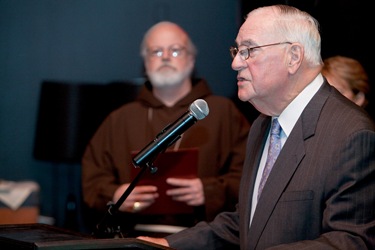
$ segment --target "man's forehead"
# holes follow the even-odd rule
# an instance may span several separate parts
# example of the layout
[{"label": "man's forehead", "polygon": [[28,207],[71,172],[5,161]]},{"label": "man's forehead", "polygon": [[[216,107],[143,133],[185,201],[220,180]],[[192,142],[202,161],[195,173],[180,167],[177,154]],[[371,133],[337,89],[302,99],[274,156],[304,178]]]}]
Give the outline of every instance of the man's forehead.
[{"label": "man's forehead", "polygon": [[169,24],[164,24],[156,27],[151,31],[148,37],[148,42],[155,41],[171,41],[172,43],[181,42],[179,43],[184,42],[187,40],[187,36],[186,32],[179,27],[180,26]]},{"label": "man's forehead", "polygon": [[155,46],[162,45],[162,46],[175,44],[184,45],[186,44],[187,38],[185,33],[177,29],[171,30],[159,29],[151,33],[147,40],[148,45]]},{"label": "man's forehead", "polygon": [[236,43],[239,45],[250,45],[255,44],[255,41],[260,34],[259,33],[256,28],[250,25],[247,26],[243,25],[240,29],[236,39]]},{"label": "man's forehead", "polygon": [[270,33],[270,21],[265,19],[261,16],[255,15],[251,15],[253,16],[249,16],[240,28],[236,39],[236,43],[240,45],[247,45],[247,46],[256,44],[260,40],[265,39],[269,36],[273,34]]}]

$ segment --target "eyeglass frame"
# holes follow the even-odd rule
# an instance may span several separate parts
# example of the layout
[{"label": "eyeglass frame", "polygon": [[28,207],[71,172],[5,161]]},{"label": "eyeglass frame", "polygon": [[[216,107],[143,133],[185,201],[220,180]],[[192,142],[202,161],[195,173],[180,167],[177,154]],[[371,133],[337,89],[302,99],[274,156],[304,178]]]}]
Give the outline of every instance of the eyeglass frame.
[{"label": "eyeglass frame", "polygon": [[[238,47],[231,46],[229,49],[230,50],[230,54],[233,60],[238,54],[240,54],[240,58],[244,61],[251,57],[251,53],[252,53],[254,49],[256,49],[264,47],[279,45],[284,44],[292,44],[292,42],[278,42],[280,43],[275,43],[263,45],[251,47],[247,47],[244,49],[239,50]],[[245,57],[244,58],[242,54],[241,56],[241,51],[247,51],[247,56]],[[233,51],[236,51],[236,54],[234,55],[233,56]]]},{"label": "eyeglass frame", "polygon": [[146,49],[147,55],[151,58],[163,58],[165,49],[168,51],[168,56],[171,57],[176,58],[181,56],[184,52],[188,53],[187,48],[183,46],[178,45],[174,44],[176,45],[172,45],[167,48],[157,47],[155,49],[149,48]]}]

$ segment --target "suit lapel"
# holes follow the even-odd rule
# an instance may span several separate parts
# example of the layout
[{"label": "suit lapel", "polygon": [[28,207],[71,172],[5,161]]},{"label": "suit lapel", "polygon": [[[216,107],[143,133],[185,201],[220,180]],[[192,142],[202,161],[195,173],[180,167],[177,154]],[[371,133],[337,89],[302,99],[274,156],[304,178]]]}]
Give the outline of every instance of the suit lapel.
[{"label": "suit lapel", "polygon": [[[314,135],[320,112],[329,94],[329,85],[325,82],[321,88],[306,107],[299,118],[281,151],[269,176],[257,206],[251,226],[248,235],[249,245],[251,249],[255,249],[263,231],[276,206],[292,177],[305,155],[305,140]],[[252,187],[255,181],[256,172],[258,168],[259,161],[255,161],[254,170],[252,174]],[[261,134],[265,137],[268,135],[264,133]],[[251,196],[252,192],[248,195]]]},{"label": "suit lapel", "polygon": [[[240,216],[244,218],[240,220],[240,226],[241,230],[246,236],[249,230],[250,212],[251,212],[252,196],[258,166],[261,158],[262,150],[266,140],[269,127],[270,126],[271,118],[267,116],[261,114],[256,121],[252,124],[252,128],[249,134],[249,141],[248,141],[246,158],[244,164],[243,173],[241,183],[239,198],[239,212]],[[243,237],[242,240],[245,241],[247,237]]]}]

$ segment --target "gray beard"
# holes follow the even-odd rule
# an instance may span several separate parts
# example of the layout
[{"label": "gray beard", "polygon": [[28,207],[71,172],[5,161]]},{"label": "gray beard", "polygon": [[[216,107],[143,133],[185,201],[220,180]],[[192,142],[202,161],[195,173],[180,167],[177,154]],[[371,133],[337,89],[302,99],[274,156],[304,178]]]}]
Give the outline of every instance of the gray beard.
[{"label": "gray beard", "polygon": [[180,73],[171,72],[173,73],[166,73],[152,72],[153,73],[148,72],[147,74],[150,81],[153,86],[158,87],[162,87],[175,86],[181,84],[185,79],[191,75],[193,69],[192,68],[188,68]]}]

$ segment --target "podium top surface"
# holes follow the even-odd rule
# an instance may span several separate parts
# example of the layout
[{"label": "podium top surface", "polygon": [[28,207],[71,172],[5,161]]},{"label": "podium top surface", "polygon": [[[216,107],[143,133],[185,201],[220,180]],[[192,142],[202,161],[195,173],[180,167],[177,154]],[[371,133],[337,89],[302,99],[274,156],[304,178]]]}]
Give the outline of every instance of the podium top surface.
[{"label": "podium top surface", "polygon": [[133,238],[103,239],[94,238],[93,236],[70,231],[52,226],[43,224],[19,224],[15,225],[0,225],[0,249],[29,249],[58,250],[101,249],[138,249],[153,250],[166,249],[171,250],[171,248],[165,247]]}]

